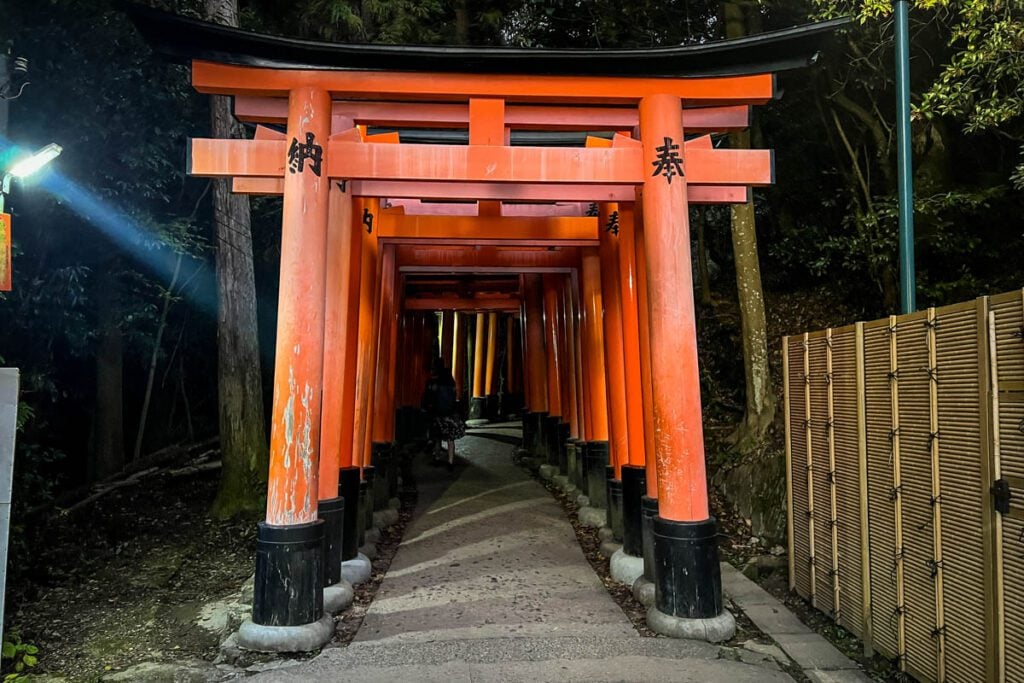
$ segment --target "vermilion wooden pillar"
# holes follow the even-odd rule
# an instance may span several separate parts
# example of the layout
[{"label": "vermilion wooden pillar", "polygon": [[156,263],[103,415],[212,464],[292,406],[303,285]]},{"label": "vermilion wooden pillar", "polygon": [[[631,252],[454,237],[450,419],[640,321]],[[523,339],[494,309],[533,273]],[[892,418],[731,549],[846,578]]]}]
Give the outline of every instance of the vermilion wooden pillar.
[{"label": "vermilion wooden pillar", "polygon": [[627,427],[628,431],[628,464],[643,467],[645,459],[645,450],[639,339],[637,272],[635,249],[635,233],[634,206],[630,202],[619,205],[620,214],[618,240],[618,267],[622,321],[622,330]]},{"label": "vermilion wooden pillar", "polygon": [[490,312],[487,316],[487,340],[484,394],[486,403],[484,415],[489,418],[495,414],[497,403],[497,393],[495,380],[497,363],[498,316],[497,312]]},{"label": "vermilion wooden pillar", "polygon": [[605,469],[610,462],[609,439],[608,397],[605,362],[604,317],[605,313],[602,295],[600,255],[598,248],[582,248],[581,253],[581,285],[583,316],[583,364],[587,373],[587,398],[590,409],[590,418],[587,422],[588,436],[582,455],[581,483],[593,507],[601,508],[606,506]]},{"label": "vermilion wooden pillar", "polygon": [[[637,201],[634,219],[639,325],[640,352],[644,422],[645,461],[644,476],[645,495],[640,498],[640,519],[644,577],[649,585],[654,585],[654,519],[658,513],[657,491],[658,483],[655,459],[655,436],[653,418],[653,395],[650,359],[648,289],[643,222],[642,201]],[[640,599],[644,589],[635,583],[635,596]],[[642,198],[642,192],[638,192],[638,199]]]},{"label": "vermilion wooden pillar", "polygon": [[[376,234],[361,230],[362,242],[358,337],[359,335],[356,381],[357,396],[354,421],[353,464],[361,468],[365,466],[371,410],[371,397],[374,375],[376,368],[376,331],[375,327],[378,262],[379,260]],[[364,200],[364,208],[372,212],[377,204],[376,200]]]},{"label": "vermilion wooden pillar", "polygon": [[609,203],[602,205],[599,211],[601,270],[601,291],[604,308],[603,324],[604,330],[607,401],[610,427],[611,458],[616,480],[620,476],[622,464],[629,462],[629,448],[623,344],[621,291],[618,280],[618,237],[608,230],[609,221],[618,220],[619,208],[617,204]]},{"label": "vermilion wooden pillar", "polygon": [[471,402],[469,408],[469,418],[478,420],[483,418],[486,401],[484,372],[485,368],[486,356],[487,316],[483,313],[477,313],[475,318],[474,341],[474,349]]},{"label": "vermilion wooden pillar", "polygon": [[526,445],[536,456],[544,456],[546,452],[546,441],[543,437],[548,411],[547,362],[545,354],[544,300],[542,276],[538,274],[528,274],[523,276],[524,303],[524,354],[528,379],[528,402],[530,413],[527,421],[532,425],[529,431],[530,440]]},{"label": "vermilion wooden pillar", "polygon": [[[638,327],[640,347],[641,391],[643,404],[644,426],[644,444],[647,496],[652,499],[657,499],[657,469],[655,465],[655,437],[653,417],[653,393],[650,360],[648,291],[643,223],[642,202],[637,207],[634,219],[635,231],[635,245],[637,284]],[[638,197],[642,197],[642,193],[638,193]]]},{"label": "vermilion wooden pillar", "polygon": [[[328,619],[323,613],[323,522],[317,519],[318,481],[323,375],[326,263],[328,236],[329,183],[326,173],[326,143],[330,132],[331,100],[327,91],[301,86],[289,94],[287,136],[298,144],[288,161],[284,179],[280,286],[266,522],[258,526],[252,623],[264,626],[299,626]],[[240,636],[244,641],[251,632],[245,626]]]},{"label": "vermilion wooden pillar", "polygon": [[392,338],[396,323],[395,316],[397,311],[396,270],[396,246],[386,244],[381,251],[381,258],[378,337],[374,395],[373,400],[373,430],[370,454],[370,463],[373,469],[373,485],[372,508],[376,510],[385,509],[390,497],[390,480],[398,475],[392,471],[394,466],[392,456],[394,435],[393,428],[394,407]]},{"label": "vermilion wooden pillar", "polygon": [[585,440],[587,414],[588,410],[584,396],[584,371],[582,363],[582,332],[581,327],[582,323],[580,299],[580,292],[578,272],[574,271],[571,277],[569,290],[574,364],[574,375],[576,380],[577,432],[576,436],[577,440]]},{"label": "vermilion wooden pillar", "polygon": [[681,106],[679,97],[655,94],[641,99],[639,110],[644,166],[649,172],[643,188],[644,241],[647,270],[651,361],[659,514],[654,520],[655,604],[648,614],[648,624],[660,632],[683,633],[692,625],[695,632],[710,640],[728,639],[735,631],[735,621],[723,610],[715,522],[709,515],[703,437],[691,263]]},{"label": "vermilion wooden pillar", "polygon": [[[563,406],[563,423],[567,425],[566,439],[576,439],[579,432],[579,422],[576,401],[575,352],[573,333],[571,294],[571,281],[567,276],[563,276],[562,281],[558,294],[558,336],[560,347],[560,354],[563,361],[561,365],[561,398]],[[567,473],[567,467],[562,474]]]},{"label": "vermilion wooden pillar", "polygon": [[319,500],[327,500],[338,496],[339,470],[344,450],[346,465],[351,459],[351,439],[343,441],[343,423],[351,425],[352,415],[344,413],[344,395],[353,382],[345,376],[347,354],[355,351],[347,347],[348,338],[347,331],[351,321],[355,320],[357,311],[349,308],[349,291],[358,284],[353,272],[353,260],[351,254],[353,225],[352,214],[352,196],[334,183],[330,189],[329,214],[330,220],[326,251],[326,291],[323,370],[324,377],[321,428],[321,442],[319,472]]},{"label": "vermilion wooden pillar", "polygon": [[563,417],[562,392],[562,365],[565,361],[562,357],[558,331],[560,277],[556,275],[546,274],[541,277],[543,282],[545,341],[547,374],[548,410],[544,432],[547,445],[548,464],[558,468],[561,450],[561,438]]}]

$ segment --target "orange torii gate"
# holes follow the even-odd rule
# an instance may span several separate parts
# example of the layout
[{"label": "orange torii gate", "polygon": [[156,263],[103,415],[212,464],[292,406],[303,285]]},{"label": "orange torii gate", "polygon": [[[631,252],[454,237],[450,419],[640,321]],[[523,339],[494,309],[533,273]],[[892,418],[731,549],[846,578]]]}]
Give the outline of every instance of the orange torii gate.
[{"label": "orange torii gate", "polygon": [[[812,64],[818,44],[841,20],[724,42],[645,50],[543,50],[335,45],[257,35],[142,8],[131,8],[132,19],[158,52],[191,63],[193,85],[199,92],[233,96],[239,119],[260,124],[253,140],[191,140],[188,170],[194,175],[231,178],[235,192],[283,194],[280,294],[267,515],[259,526],[253,618],[240,630],[240,642],[256,649],[304,650],[326,643],[334,628],[324,609],[337,609],[347,578],[358,581],[358,542],[371,525],[373,508],[395,490],[388,449],[395,436],[395,410],[429,368],[421,350],[448,338],[457,375],[465,361],[465,312],[476,313],[477,399],[493,381],[498,311],[519,319],[526,443],[586,492],[642,571],[654,593],[647,623],[664,634],[721,641],[733,635],[734,621],[722,604],[715,524],[708,507],[691,271],[688,204],[746,202],[750,188],[773,182],[771,151],[716,148],[707,134],[746,127],[751,108],[777,96],[774,72]],[[410,273],[516,273],[515,296],[406,296]]]}]

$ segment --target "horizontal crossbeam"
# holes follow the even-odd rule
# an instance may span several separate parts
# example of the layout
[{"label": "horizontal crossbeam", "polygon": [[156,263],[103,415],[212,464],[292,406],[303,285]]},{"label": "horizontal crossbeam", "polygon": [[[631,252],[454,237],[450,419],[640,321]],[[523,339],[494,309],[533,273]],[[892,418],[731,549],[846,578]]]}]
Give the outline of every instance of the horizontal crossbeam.
[{"label": "horizontal crossbeam", "polygon": [[[349,185],[354,196],[395,199],[405,198],[431,200],[485,200],[565,202],[628,202],[636,199],[634,186],[618,185],[598,185],[422,182],[387,181],[354,181]],[[714,186],[689,184],[687,201],[691,204],[718,204],[747,203],[750,189],[743,186]],[[283,178],[237,177],[233,179],[233,191],[239,193],[265,195],[280,195],[283,191]]]},{"label": "horizontal crossbeam", "polygon": [[596,245],[598,238],[598,220],[592,217],[482,217],[405,215],[397,213],[382,212],[378,218],[377,234],[379,239],[392,243],[406,243],[487,244],[508,244],[548,246],[558,245],[571,246]]},{"label": "horizontal crossbeam", "polygon": [[578,250],[571,248],[538,248],[520,247],[515,249],[490,246],[471,246],[455,247],[399,245],[396,251],[396,263],[403,272],[475,272],[560,272],[579,267]]},{"label": "horizontal crossbeam", "polygon": [[[332,115],[337,123],[335,133],[354,124],[383,127],[434,128],[467,128],[469,121],[469,108],[467,104],[336,101],[332,105]],[[607,107],[511,105],[505,108],[504,125],[517,130],[592,131],[627,131],[639,126],[638,112],[635,107]],[[745,105],[683,109],[683,128],[688,133],[705,133],[749,128],[750,107]],[[235,116],[245,122],[285,125],[287,116],[287,98],[239,97],[234,100]]]},{"label": "horizontal crossbeam", "polygon": [[518,299],[486,299],[482,298],[472,299],[453,297],[406,298],[403,303],[403,309],[410,311],[433,311],[446,310],[469,311],[492,311],[519,312],[521,303]]},{"label": "horizontal crossbeam", "polygon": [[513,102],[632,104],[647,96],[662,94],[679,96],[687,104],[762,104],[773,98],[775,87],[773,74],[690,78],[611,77],[516,75],[399,72],[389,71],[274,69],[229,65],[199,60],[192,61],[192,84],[201,93],[240,96],[269,96],[284,97],[297,86],[318,88],[328,91],[337,99],[360,99],[464,102],[471,97],[498,97]]},{"label": "horizontal crossbeam", "polygon": [[[356,180],[381,180],[506,183],[549,183],[613,185],[641,185],[649,175],[639,147],[587,148],[546,148],[532,147],[377,144],[332,140],[328,144],[326,176]],[[192,139],[188,171],[193,175],[216,177],[258,176],[279,177],[284,175],[287,146],[285,141],[253,140]],[[688,182],[696,184],[761,186],[773,183],[773,155],[770,150],[720,149],[687,149],[683,158]]]}]

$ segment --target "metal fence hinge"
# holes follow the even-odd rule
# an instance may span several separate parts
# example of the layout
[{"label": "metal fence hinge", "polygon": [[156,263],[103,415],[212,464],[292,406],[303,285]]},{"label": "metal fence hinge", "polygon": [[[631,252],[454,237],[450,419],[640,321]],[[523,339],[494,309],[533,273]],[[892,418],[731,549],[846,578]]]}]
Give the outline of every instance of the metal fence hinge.
[{"label": "metal fence hinge", "polygon": [[993,496],[995,510],[1001,514],[1005,515],[1010,512],[1011,492],[1009,482],[1005,479],[995,480],[990,490]]}]

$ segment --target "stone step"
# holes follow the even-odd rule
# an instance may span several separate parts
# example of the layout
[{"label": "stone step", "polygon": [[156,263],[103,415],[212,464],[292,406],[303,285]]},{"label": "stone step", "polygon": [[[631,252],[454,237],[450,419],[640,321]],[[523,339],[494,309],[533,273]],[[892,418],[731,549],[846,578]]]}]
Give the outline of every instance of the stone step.
[{"label": "stone step", "polygon": [[318,657],[295,670],[283,668],[254,677],[254,681],[306,680],[385,681],[553,681],[634,681],[659,680],[737,683],[791,683],[791,677],[769,664],[734,661],[728,649],[702,642],[638,637],[561,637],[470,638],[432,642],[392,643],[355,642],[347,647],[327,649]]}]

